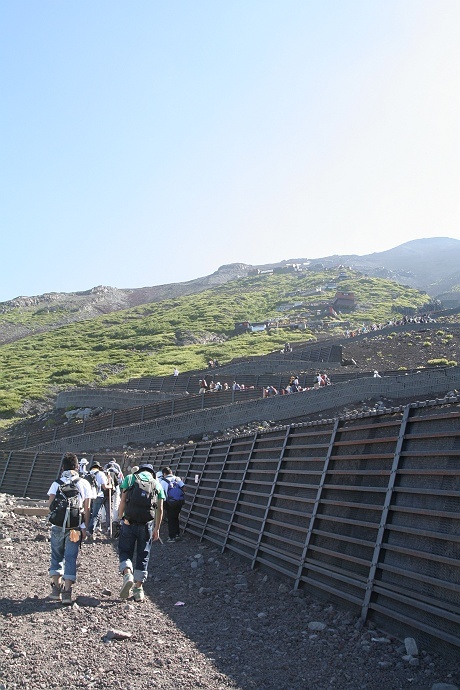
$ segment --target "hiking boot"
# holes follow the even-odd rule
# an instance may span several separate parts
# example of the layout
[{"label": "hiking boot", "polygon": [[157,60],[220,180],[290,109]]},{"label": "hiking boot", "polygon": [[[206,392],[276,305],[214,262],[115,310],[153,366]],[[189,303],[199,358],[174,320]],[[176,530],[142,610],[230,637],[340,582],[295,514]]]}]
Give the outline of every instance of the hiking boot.
[{"label": "hiking boot", "polygon": [[166,543],[175,543],[176,539],[175,541],[175,538],[168,538],[166,541]]},{"label": "hiking boot", "polygon": [[124,599],[128,599],[134,582],[133,574],[130,571],[123,576],[123,585],[120,592],[120,598]]},{"label": "hiking boot", "polygon": [[132,591],[133,597],[136,602],[143,602],[145,597],[144,592],[142,585],[141,587],[133,587]]},{"label": "hiking boot", "polygon": [[72,590],[63,590],[62,593],[62,598],[61,600],[63,605],[71,605],[72,603]]},{"label": "hiking boot", "polygon": [[62,585],[60,584],[56,584],[52,582],[51,585],[51,592],[48,596],[48,599],[55,601],[61,601],[62,589]]}]

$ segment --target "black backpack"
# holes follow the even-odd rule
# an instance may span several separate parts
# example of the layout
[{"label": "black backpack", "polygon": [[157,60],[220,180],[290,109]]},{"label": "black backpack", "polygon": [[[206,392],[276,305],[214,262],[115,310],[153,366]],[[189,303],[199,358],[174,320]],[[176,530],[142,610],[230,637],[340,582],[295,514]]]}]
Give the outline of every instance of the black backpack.
[{"label": "black backpack", "polygon": [[55,496],[50,506],[50,512],[48,519],[51,524],[59,526],[65,529],[75,529],[80,526],[82,513],[81,504],[81,495],[77,486],[78,479],[65,483],[61,480],[56,480],[59,486]]},{"label": "black backpack", "polygon": [[155,518],[155,513],[157,506],[158,491],[156,486],[156,482],[153,477],[146,481],[142,480],[139,475],[135,474],[135,480],[131,487],[126,492],[126,501],[124,515],[128,521],[137,524],[146,524]]},{"label": "black backpack", "polygon": [[106,472],[108,477],[111,482],[111,488],[116,488],[119,484],[118,472],[113,468],[109,468]]},{"label": "black backpack", "polygon": [[95,473],[89,472],[82,477],[89,483],[91,488],[97,490],[98,486],[96,478]]}]

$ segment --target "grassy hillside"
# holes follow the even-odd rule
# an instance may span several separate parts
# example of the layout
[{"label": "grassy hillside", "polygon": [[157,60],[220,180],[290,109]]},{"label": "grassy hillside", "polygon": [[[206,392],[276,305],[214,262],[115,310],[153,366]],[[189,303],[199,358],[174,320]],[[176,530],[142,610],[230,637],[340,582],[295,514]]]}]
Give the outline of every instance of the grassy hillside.
[{"label": "grassy hillside", "polygon": [[[271,319],[294,318],[305,313],[309,304],[332,299],[334,291],[315,293],[315,288],[334,281],[334,275],[329,271],[321,273],[261,275],[235,280],[201,293],[150,304],[71,324],[26,338],[0,347],[0,419],[13,421],[25,400],[42,400],[69,386],[90,384],[105,385],[125,381],[132,377],[171,374],[175,365],[182,371],[204,368],[211,357],[225,363],[236,357],[253,354],[264,354],[281,348],[285,341],[303,341],[318,337],[318,332],[280,329],[262,333],[234,336],[234,323],[241,320],[264,321]],[[427,300],[426,295],[385,280],[365,277],[358,273],[349,271],[348,278],[340,283],[341,290],[354,292],[358,303],[356,311],[343,317],[353,325],[365,322],[381,322],[398,316],[396,309],[423,307]],[[39,322],[42,327],[49,315],[40,310],[33,315],[30,308],[0,317],[0,331],[9,319],[21,320],[29,326]],[[327,335],[344,331],[339,320],[334,329],[323,331]]]}]

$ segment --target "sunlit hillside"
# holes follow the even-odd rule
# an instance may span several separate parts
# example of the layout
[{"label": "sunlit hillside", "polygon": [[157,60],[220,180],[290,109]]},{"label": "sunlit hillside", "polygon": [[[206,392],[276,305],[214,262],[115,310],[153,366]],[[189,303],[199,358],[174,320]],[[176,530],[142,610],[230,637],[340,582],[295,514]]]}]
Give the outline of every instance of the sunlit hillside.
[{"label": "sunlit hillside", "polygon": [[[125,381],[132,377],[170,374],[176,365],[180,371],[203,369],[209,360],[216,358],[223,364],[237,357],[267,353],[281,348],[286,340],[294,343],[342,334],[347,326],[396,319],[408,310],[423,309],[430,302],[427,295],[386,280],[371,278],[350,270],[340,280],[340,291],[354,294],[356,305],[352,311],[330,313],[326,307],[333,299],[337,289],[337,274],[329,270],[322,272],[290,273],[252,276],[232,281],[200,293],[149,304],[57,328],[0,347],[0,416],[7,421],[16,418],[25,401],[37,400],[52,399],[57,391],[75,385],[107,385]],[[45,326],[48,315],[39,310],[34,314],[30,308],[0,317],[0,331],[13,317],[17,322],[38,323]],[[265,332],[235,335],[235,323],[245,321],[278,323]],[[302,323],[303,330],[291,326]]]}]

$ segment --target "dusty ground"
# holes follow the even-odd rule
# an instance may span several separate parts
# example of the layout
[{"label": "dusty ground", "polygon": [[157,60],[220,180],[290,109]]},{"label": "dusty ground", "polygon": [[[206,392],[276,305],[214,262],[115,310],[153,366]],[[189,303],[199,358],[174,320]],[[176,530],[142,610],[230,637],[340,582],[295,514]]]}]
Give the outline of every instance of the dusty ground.
[{"label": "dusty ground", "polygon": [[[2,637],[0,643],[0,690],[16,688],[38,689],[119,688],[124,690],[173,689],[242,690],[399,690],[403,689],[428,690],[436,683],[460,684],[457,664],[426,649],[417,657],[402,659],[406,652],[404,644],[371,627],[360,628],[356,618],[327,603],[319,603],[307,596],[295,596],[284,583],[251,569],[229,552],[223,554],[209,542],[200,544],[197,538],[186,534],[180,543],[153,546],[146,601],[141,604],[119,600],[120,577],[117,573],[116,543],[102,538],[94,544],[84,544],[80,557],[79,581],[73,591],[77,602],[71,607],[48,601],[48,530],[43,518],[14,516],[12,510],[15,499],[0,494],[0,561],[2,570],[0,604]],[[114,628],[131,634],[129,639],[107,641],[104,636]]]},{"label": "dusty ground", "polygon": [[375,369],[380,370],[395,370],[399,368],[414,369],[427,366],[429,361],[435,359],[444,359],[460,363],[460,331],[457,327],[439,323],[439,328],[427,330],[422,327],[419,331],[393,332],[379,331],[362,339],[346,339],[343,343],[343,359],[354,359],[358,366],[359,370],[371,371]]}]

